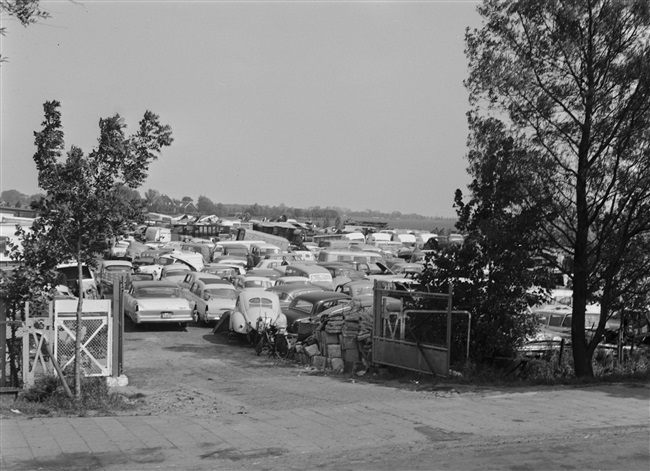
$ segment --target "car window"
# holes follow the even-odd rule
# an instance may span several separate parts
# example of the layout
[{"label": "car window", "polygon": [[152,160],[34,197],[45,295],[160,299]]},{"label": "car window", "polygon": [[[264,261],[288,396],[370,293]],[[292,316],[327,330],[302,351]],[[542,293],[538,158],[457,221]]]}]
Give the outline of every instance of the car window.
[{"label": "car window", "polygon": [[131,267],[127,266],[114,265],[112,266],[107,266],[103,269],[107,272],[120,272],[129,273],[132,271]]},{"label": "car window", "polygon": [[562,325],[563,316],[561,315],[551,315],[550,319],[549,320],[549,326],[558,327]]},{"label": "car window", "polygon": [[273,303],[272,303],[271,299],[265,298],[253,297],[255,298],[250,298],[249,303],[250,305],[255,306],[259,305],[266,306],[272,306]]},{"label": "car window", "polygon": [[140,298],[172,298],[181,297],[181,293],[180,289],[171,287],[149,287],[138,289],[135,297]]},{"label": "car window", "polygon": [[213,298],[234,299],[237,297],[237,293],[234,289],[228,288],[209,288],[205,290],[205,293],[209,293]]},{"label": "car window", "polygon": [[313,305],[311,302],[303,300],[296,300],[294,305],[293,306],[294,309],[307,313],[311,313]]}]

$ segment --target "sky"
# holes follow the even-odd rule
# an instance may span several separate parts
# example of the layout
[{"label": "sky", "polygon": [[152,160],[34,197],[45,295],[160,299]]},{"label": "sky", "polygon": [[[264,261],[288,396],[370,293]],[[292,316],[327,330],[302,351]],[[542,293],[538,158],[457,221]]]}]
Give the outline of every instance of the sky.
[{"label": "sky", "polygon": [[172,128],[174,141],[149,168],[149,175],[140,193],[152,188],[173,198],[206,196],[216,203],[335,207],[453,217],[454,190],[465,190],[470,178],[466,171],[468,95],[462,83],[468,73],[463,41],[466,27],[480,27],[476,1],[313,2],[305,1],[61,1],[41,1],[51,18],[24,29],[13,18],[1,18],[7,34],[1,38],[1,55],[9,60],[0,66],[0,185],[2,190],[15,189],[29,195],[39,192],[34,161],[34,131],[40,130],[46,100],[60,101],[66,148],[74,145],[89,153],[97,144],[99,119],[118,114],[125,118],[129,135],[148,109]]}]

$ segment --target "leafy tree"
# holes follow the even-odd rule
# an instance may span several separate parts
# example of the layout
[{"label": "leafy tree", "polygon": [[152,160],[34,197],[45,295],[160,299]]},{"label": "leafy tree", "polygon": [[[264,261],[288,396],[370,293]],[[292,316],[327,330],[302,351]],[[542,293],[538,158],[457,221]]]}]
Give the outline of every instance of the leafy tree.
[{"label": "leafy tree", "polygon": [[522,163],[529,158],[518,142],[502,134],[503,125],[495,120],[485,120],[480,127],[476,122],[470,139],[469,172],[475,177],[469,187],[471,194],[468,202],[464,204],[461,191],[456,192],[455,204],[459,218],[456,228],[467,236],[462,247],[448,247],[424,270],[421,279],[431,292],[447,292],[449,283],[453,283],[454,309],[468,310],[472,315],[471,357],[478,362],[488,361],[498,356],[512,356],[527,336],[535,333],[535,320],[529,313],[530,288],[540,284],[543,273],[532,270],[537,246],[533,230],[540,224],[539,213],[533,208],[515,210],[527,196],[529,179],[523,177],[522,170],[532,170],[532,166],[526,167]]},{"label": "leafy tree", "polygon": [[[485,0],[478,10],[484,20],[482,27],[466,33],[466,49],[470,71],[466,86],[470,93],[470,125],[479,126],[489,116],[504,120],[503,132],[525,146],[522,151],[537,160],[535,172],[525,174],[534,181],[520,207],[547,206],[538,235],[541,245],[556,253],[547,253],[547,263],[561,267],[561,258],[573,260],[572,278],[573,290],[572,344],[576,376],[593,376],[591,358],[603,334],[606,320],[618,306],[617,300],[640,283],[631,283],[627,278],[631,273],[637,281],[649,277],[648,252],[643,253],[650,229],[650,3],[645,0],[575,0],[559,2],[555,0],[523,1]],[[600,301],[601,317],[595,335],[588,341],[585,334],[585,307],[590,301]]]},{"label": "leafy tree", "polygon": [[[36,23],[40,20],[44,20],[49,18],[51,15],[40,7],[40,0],[0,0],[0,15],[8,15],[16,18],[22,26],[26,27]],[[4,36],[6,33],[6,29],[4,26],[0,26],[0,36]],[[4,62],[7,60],[0,55],[0,62]]]},{"label": "leafy tree", "polygon": [[197,202],[197,208],[198,212],[205,215],[218,214],[216,206],[212,200],[206,196],[200,195]]},{"label": "leafy tree", "polygon": [[[80,148],[72,146],[63,162],[64,140],[58,101],[44,103],[45,118],[42,130],[34,133],[37,150],[34,157],[38,172],[39,185],[47,195],[31,205],[39,213],[29,234],[24,234],[24,264],[47,272],[63,261],[74,260],[78,266],[78,285],[82,287],[82,264],[96,265],[96,256],[107,248],[109,240],[118,233],[125,224],[142,218],[143,209],[139,195],[136,199],[131,192],[146,179],[149,164],[156,159],[162,148],[172,143],[171,127],[160,124],[158,116],[148,111],[140,122],[138,132],[127,138],[124,133],[125,123],[119,115],[99,120],[100,135],[97,147],[86,155]],[[77,312],[75,356],[75,395],[80,396],[80,336],[83,296],[80,290]]]}]

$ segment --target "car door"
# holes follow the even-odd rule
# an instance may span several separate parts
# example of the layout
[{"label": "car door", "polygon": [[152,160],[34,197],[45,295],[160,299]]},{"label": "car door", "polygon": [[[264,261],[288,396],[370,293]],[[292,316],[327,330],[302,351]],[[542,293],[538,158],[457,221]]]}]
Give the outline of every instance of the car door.
[{"label": "car door", "polygon": [[134,319],[133,313],[134,313],[135,302],[134,293],[134,288],[132,285],[129,289],[124,291],[124,295],[123,299],[125,314]]}]

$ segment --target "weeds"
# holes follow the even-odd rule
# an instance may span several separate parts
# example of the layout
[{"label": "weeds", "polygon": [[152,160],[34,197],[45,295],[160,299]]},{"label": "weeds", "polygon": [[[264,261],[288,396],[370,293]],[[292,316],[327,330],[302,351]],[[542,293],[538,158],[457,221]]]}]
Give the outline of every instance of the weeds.
[{"label": "weeds", "polygon": [[128,410],[134,408],[134,402],[120,394],[110,391],[105,378],[97,377],[82,378],[81,389],[81,396],[78,400],[67,396],[57,376],[44,376],[37,379],[34,385],[20,394],[18,399],[11,404],[11,409],[18,410],[23,414],[32,415],[77,415],[81,416],[92,415],[111,415],[120,410]]}]

